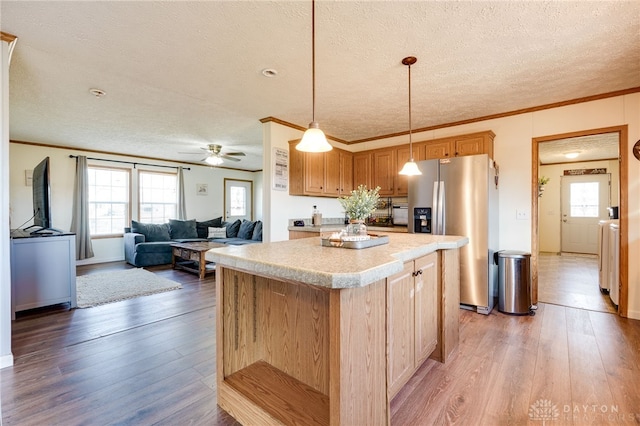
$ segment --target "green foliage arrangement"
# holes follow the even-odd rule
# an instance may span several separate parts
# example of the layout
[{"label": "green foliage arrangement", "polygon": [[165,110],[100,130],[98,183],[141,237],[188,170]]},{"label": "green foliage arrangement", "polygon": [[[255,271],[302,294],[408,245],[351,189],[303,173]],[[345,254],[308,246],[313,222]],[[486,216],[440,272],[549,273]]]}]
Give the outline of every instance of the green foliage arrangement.
[{"label": "green foliage arrangement", "polygon": [[351,195],[338,198],[338,199],[350,220],[366,220],[376,209],[378,203],[380,186],[368,191],[366,185],[361,185],[356,189],[351,191]]}]

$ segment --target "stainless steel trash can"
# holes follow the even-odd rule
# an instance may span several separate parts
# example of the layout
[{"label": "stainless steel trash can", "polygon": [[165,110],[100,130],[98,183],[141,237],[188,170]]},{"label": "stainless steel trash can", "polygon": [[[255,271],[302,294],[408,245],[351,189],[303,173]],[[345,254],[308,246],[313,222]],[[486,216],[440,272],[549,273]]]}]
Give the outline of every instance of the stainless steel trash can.
[{"label": "stainless steel trash can", "polygon": [[503,313],[525,315],[531,314],[531,273],[530,260],[531,254],[520,251],[498,251],[498,310]]}]

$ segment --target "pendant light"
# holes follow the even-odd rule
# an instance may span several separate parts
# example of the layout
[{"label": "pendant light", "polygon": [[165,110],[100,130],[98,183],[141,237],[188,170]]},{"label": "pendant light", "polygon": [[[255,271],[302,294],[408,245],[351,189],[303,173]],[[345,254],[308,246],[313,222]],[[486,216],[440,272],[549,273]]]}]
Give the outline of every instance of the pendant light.
[{"label": "pendant light", "polygon": [[417,58],[412,56],[403,59],[402,62],[403,64],[408,66],[409,108],[409,131],[410,153],[410,159],[404,165],[399,174],[409,176],[420,175],[422,174],[415,161],[414,162],[412,147],[412,131],[411,108],[411,66],[417,62]]},{"label": "pendant light", "polygon": [[328,142],[324,133],[319,127],[319,123],[315,121],[315,1],[312,0],[312,121],[309,125],[309,127],[305,132],[300,142],[296,146],[297,150],[305,152],[326,152],[332,150],[333,148]]}]

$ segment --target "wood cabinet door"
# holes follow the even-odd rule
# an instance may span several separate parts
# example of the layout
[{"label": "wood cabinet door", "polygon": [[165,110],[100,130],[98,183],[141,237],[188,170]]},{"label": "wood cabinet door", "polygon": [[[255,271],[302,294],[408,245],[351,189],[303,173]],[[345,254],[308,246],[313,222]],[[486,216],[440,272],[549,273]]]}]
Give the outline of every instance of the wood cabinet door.
[{"label": "wood cabinet door", "polygon": [[324,154],[324,170],[325,174],[324,179],[324,187],[323,192],[324,194],[338,196],[340,193],[341,181],[340,183],[341,165],[341,155],[340,150],[334,149],[325,153]]},{"label": "wood cabinet door", "polygon": [[324,182],[325,178],[324,167],[324,153],[304,153],[305,175],[304,177],[305,181],[305,194],[321,194],[324,189]]},{"label": "wood cabinet door", "polygon": [[438,257],[436,252],[435,252],[415,260],[415,271],[418,273],[415,276],[415,356],[416,368],[426,360],[436,347],[438,335],[438,302],[437,298],[438,270]]},{"label": "wood cabinet door", "polygon": [[305,183],[304,178],[304,164],[305,158],[304,153],[295,149],[295,145],[299,142],[297,141],[289,142],[289,195],[304,195],[304,187]]},{"label": "wood cabinet door", "polygon": [[425,159],[434,159],[449,158],[451,151],[451,143],[448,141],[444,141],[442,142],[435,142],[431,143],[429,142],[425,144]]},{"label": "wood cabinet door", "polygon": [[353,156],[353,185],[354,189],[361,185],[366,185],[369,190],[372,186],[371,177],[372,162],[371,153],[367,152],[362,153],[355,153]]},{"label": "wood cabinet door", "polygon": [[353,183],[354,174],[353,159],[353,154],[346,152],[340,152],[340,195],[349,195],[354,188]]},{"label": "wood cabinet door", "polygon": [[464,139],[459,139],[454,141],[455,156],[463,156],[480,154],[484,153],[484,137],[481,136],[479,137]]},{"label": "wood cabinet door", "polygon": [[408,195],[408,176],[400,175],[398,174],[404,165],[411,157],[410,149],[408,145],[404,146],[396,148],[396,171],[395,182],[394,195],[400,196],[404,196]]},{"label": "wood cabinet door", "polygon": [[383,150],[376,150],[373,154],[372,187],[380,186],[379,196],[390,196],[394,195],[394,182],[396,166],[395,159],[395,149],[387,149]]},{"label": "wood cabinet door", "polygon": [[414,261],[404,263],[404,270],[387,279],[387,357],[388,390],[390,398],[397,393],[413,374],[414,370],[414,280],[412,275],[414,268]]}]

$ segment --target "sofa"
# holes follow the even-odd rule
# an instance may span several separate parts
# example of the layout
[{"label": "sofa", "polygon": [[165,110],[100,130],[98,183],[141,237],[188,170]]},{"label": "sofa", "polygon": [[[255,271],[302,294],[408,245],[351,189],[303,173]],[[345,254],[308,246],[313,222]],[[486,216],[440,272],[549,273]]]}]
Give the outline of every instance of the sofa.
[{"label": "sofa", "polygon": [[237,220],[231,223],[222,221],[222,217],[202,222],[194,220],[171,220],[167,223],[159,224],[142,223],[132,220],[132,225],[124,229],[124,247],[125,261],[133,266],[141,267],[171,263],[172,255],[171,243],[194,242],[208,241],[232,245],[254,244],[262,241],[262,221]]}]

